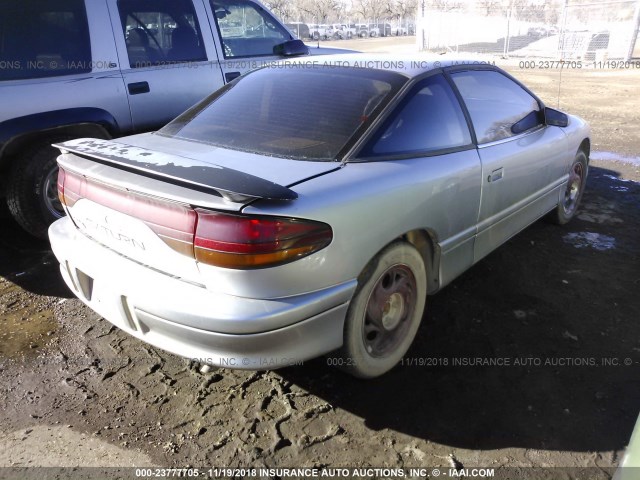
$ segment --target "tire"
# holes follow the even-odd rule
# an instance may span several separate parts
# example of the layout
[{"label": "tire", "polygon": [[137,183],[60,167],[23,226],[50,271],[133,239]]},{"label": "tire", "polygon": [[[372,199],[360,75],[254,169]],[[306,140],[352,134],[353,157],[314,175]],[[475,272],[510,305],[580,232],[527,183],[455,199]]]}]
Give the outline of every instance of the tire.
[{"label": "tire", "polygon": [[338,354],[337,364],[348,373],[359,378],[372,378],[382,375],[392,369],[404,356],[414,339],[423,315],[426,301],[427,279],[425,264],[419,252],[411,245],[405,242],[396,242],[385,248],[368,264],[360,278],[358,287],[349,307],[344,330],[344,343]]},{"label": "tire", "polygon": [[7,203],[11,213],[20,226],[35,237],[47,239],[48,227],[56,220],[64,216],[64,211],[60,202],[57,197],[57,180],[58,166],[56,161],[59,151],[50,144],[70,140],[72,136],[57,136],[41,139],[25,150],[14,159],[13,165],[9,173],[9,180],[7,190]]},{"label": "tire", "polygon": [[563,225],[569,222],[575,215],[577,211],[586,185],[586,181],[588,173],[588,165],[587,156],[584,151],[579,150],[569,171],[569,179],[564,193],[563,198],[556,208],[550,214],[548,218],[551,222],[559,225]]},{"label": "tire", "polygon": [[318,32],[314,32],[312,35],[312,39],[316,41],[320,39],[320,36]]}]

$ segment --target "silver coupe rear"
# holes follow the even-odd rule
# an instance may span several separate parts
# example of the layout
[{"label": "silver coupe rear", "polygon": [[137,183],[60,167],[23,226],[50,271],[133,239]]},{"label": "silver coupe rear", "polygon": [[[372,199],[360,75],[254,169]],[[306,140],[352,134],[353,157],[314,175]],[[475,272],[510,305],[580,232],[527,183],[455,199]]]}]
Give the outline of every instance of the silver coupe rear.
[{"label": "silver coupe rear", "polygon": [[113,140],[78,139],[60,145],[58,193],[68,215],[51,226],[49,234],[66,283],[80,299],[115,325],[144,341],[177,354],[219,367],[272,370],[332,352],[332,362],[360,378],[380,376],[399,362],[411,344],[424,314],[426,299],[522,229],[546,215],[560,225],[573,218],[586,183],[590,145],[588,125],[579,118],[548,108],[528,89],[497,67],[444,57],[388,58],[347,55],[315,61],[291,61],[259,69],[225,86],[157,132]]}]

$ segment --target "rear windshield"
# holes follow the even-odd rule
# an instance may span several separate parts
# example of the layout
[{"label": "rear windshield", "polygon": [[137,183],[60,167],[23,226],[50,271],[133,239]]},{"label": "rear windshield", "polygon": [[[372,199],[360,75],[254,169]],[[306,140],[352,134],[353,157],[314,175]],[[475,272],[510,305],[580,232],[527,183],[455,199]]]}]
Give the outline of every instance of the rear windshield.
[{"label": "rear windshield", "polygon": [[365,129],[384,104],[406,80],[402,75],[390,72],[342,67],[289,65],[265,68],[254,72],[225,87],[160,130],[161,135],[196,141],[231,149],[294,159],[322,161],[334,160],[351,138]]}]

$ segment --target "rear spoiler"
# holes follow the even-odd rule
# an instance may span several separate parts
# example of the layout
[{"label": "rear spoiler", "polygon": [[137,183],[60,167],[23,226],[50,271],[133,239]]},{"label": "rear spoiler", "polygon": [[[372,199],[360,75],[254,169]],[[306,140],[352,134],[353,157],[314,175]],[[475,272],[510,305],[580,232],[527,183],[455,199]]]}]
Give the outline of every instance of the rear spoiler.
[{"label": "rear spoiler", "polygon": [[85,159],[179,186],[216,195],[233,202],[241,203],[256,199],[293,200],[298,197],[297,193],[286,187],[252,175],[225,167],[179,156],[128,145],[113,141],[83,138],[52,145],[64,154],[71,153]]}]

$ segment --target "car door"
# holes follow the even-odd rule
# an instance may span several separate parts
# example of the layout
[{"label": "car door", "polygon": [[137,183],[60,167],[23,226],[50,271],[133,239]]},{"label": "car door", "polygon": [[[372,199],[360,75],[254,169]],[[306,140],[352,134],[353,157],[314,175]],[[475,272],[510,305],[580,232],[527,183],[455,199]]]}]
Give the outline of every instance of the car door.
[{"label": "car door", "polygon": [[282,58],[274,54],[274,47],[292,39],[291,34],[265,9],[258,3],[247,0],[208,0],[206,8],[213,35],[216,40],[216,46],[220,60],[220,65],[225,81],[229,82],[247,72],[268,63]]},{"label": "car door", "polygon": [[477,261],[557,205],[560,189],[566,169],[565,163],[567,144],[566,136],[559,127],[546,127],[541,103],[516,82],[501,72],[490,69],[452,71],[451,76],[467,108],[475,131],[482,168],[482,197],[479,210],[477,238],[475,244],[475,260]]},{"label": "car door", "polygon": [[206,26],[207,19],[202,0],[181,0],[109,0],[110,12],[133,122],[135,131],[148,131],[162,126],[224,84],[219,67],[210,29]]},{"label": "car door", "polygon": [[480,160],[461,106],[457,98],[443,74],[438,73],[421,80],[410,90],[358,156],[366,161],[387,162],[405,171],[412,180],[404,179],[406,192],[418,190],[419,194],[406,194],[406,208],[414,211],[415,227],[434,232],[438,240],[440,251],[440,281],[443,286],[474,263],[473,250],[481,189],[481,171]]}]

